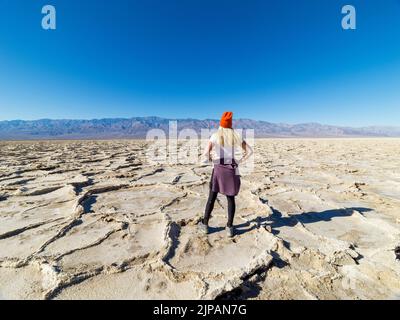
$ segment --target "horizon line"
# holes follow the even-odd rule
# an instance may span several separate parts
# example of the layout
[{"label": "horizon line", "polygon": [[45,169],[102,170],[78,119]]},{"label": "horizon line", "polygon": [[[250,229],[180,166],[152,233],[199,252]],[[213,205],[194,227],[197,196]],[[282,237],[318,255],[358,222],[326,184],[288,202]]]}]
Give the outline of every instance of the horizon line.
[{"label": "horizon line", "polygon": [[[0,123],[3,122],[21,121],[26,122],[45,121],[43,120],[56,121],[88,121],[111,120],[131,120],[137,118],[143,119],[146,118],[157,118],[165,120],[174,121],[190,120],[203,121],[220,121],[217,119],[207,118],[203,119],[197,118],[174,118],[153,115],[149,116],[143,116],[121,117],[109,117],[87,118],[49,118],[27,119],[7,119],[1,120],[0,118]],[[234,121],[247,120],[259,122],[263,122],[271,124],[286,125],[296,126],[297,125],[305,125],[316,124],[326,126],[331,126],[343,128],[368,128],[375,127],[396,128],[400,128],[400,124],[398,125],[371,124],[367,125],[348,125],[330,124],[313,121],[307,122],[298,122],[294,123],[286,122],[273,122],[265,120],[258,120],[250,118],[238,118],[232,120]]]}]

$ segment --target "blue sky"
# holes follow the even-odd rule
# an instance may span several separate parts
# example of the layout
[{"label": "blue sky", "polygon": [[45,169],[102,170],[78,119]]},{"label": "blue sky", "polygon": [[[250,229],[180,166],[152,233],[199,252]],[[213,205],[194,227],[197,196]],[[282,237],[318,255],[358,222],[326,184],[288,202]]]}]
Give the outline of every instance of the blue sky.
[{"label": "blue sky", "polygon": [[[400,0],[300,0],[261,1],[251,0],[111,0],[0,0],[0,120],[54,118],[82,119],[157,115],[172,118],[218,118],[223,111],[232,110],[236,117],[288,123],[315,122],[330,124],[359,126],[368,125],[400,125]],[[53,4],[57,10],[57,31],[46,31],[41,28],[41,7],[46,4]],[[341,7],[346,4],[353,4],[357,10],[357,30],[345,31],[341,28]]]}]

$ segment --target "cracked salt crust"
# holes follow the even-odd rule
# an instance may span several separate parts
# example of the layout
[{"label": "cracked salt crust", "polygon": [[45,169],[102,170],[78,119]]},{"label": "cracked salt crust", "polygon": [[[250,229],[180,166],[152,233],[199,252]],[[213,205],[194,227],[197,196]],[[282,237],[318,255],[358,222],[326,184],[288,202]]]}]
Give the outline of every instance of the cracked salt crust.
[{"label": "cracked salt crust", "polygon": [[147,163],[145,156],[146,142],[138,140],[92,141],[0,142],[0,298],[5,299],[213,299],[217,298],[268,299],[374,299],[399,297],[400,293],[400,263],[396,261],[393,250],[400,242],[399,210],[400,206],[400,161],[397,152],[400,146],[400,139],[269,139],[256,141],[255,150],[256,160],[254,172],[242,177],[242,188],[237,200],[237,234],[234,239],[227,239],[223,230],[226,220],[226,200],[221,196],[216,204],[211,221],[212,233],[207,236],[201,234],[196,226],[201,217],[207,198],[211,168],[205,165],[168,165]]}]

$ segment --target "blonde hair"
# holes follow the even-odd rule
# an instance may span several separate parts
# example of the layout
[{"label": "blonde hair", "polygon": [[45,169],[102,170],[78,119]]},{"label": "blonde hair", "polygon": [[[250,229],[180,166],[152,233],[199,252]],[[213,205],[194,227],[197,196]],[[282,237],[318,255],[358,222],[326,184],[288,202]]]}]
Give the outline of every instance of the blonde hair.
[{"label": "blonde hair", "polygon": [[242,144],[242,140],[240,136],[235,130],[231,128],[227,128],[219,127],[218,131],[216,132],[217,136],[217,140],[221,146],[230,146],[234,147],[235,146],[239,146]]}]

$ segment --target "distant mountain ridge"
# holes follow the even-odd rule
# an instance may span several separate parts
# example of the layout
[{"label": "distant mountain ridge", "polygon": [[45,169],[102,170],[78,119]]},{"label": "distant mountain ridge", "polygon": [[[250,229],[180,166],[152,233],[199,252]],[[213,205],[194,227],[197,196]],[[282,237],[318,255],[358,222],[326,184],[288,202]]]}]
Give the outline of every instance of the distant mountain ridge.
[{"label": "distant mountain ridge", "polygon": [[[145,138],[148,131],[152,129],[163,129],[168,135],[169,121],[177,120],[178,125],[178,131],[187,128],[193,129],[200,134],[200,129],[214,128],[218,128],[219,124],[219,120],[209,119],[202,120],[194,119],[169,119],[157,117],[135,117],[130,119],[122,118],[83,120],[57,120],[45,119],[28,121],[22,120],[0,121],[0,140],[24,140],[47,139],[107,139],[130,138]],[[357,128],[328,125],[324,125],[316,123],[290,124],[276,123],[247,119],[239,119],[234,121],[234,127],[244,129],[254,129],[256,137],[260,138],[265,137],[400,137],[400,127],[388,127],[374,126]]]}]

